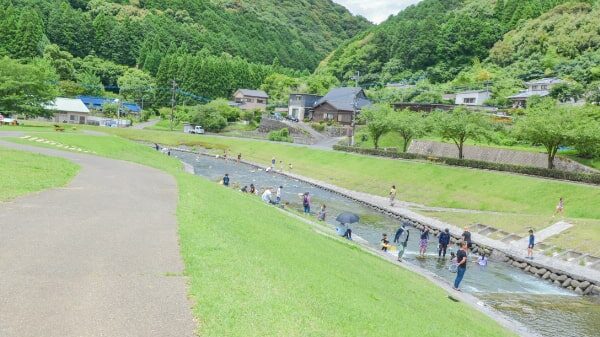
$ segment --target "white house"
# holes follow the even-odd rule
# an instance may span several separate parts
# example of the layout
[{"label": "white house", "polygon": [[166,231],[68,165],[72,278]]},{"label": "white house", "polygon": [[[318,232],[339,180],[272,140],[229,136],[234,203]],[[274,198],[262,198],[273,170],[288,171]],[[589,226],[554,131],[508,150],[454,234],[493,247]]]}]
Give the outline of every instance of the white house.
[{"label": "white house", "polygon": [[525,83],[528,88],[522,91],[515,95],[507,97],[513,102],[513,108],[521,108],[525,107],[528,99],[533,96],[537,96],[544,97],[549,95],[551,88],[555,85],[559,83],[563,83],[563,81],[557,78],[542,78],[544,79],[536,80]]},{"label": "white house", "polygon": [[58,97],[53,101],[44,105],[44,109],[54,111],[54,121],[58,123],[82,124],[86,124],[90,112],[81,99],[75,99]]},{"label": "white house", "polygon": [[467,91],[456,93],[455,100],[455,104],[458,105],[479,106],[483,106],[484,102],[491,98],[491,92],[488,90],[475,90],[471,91]]}]

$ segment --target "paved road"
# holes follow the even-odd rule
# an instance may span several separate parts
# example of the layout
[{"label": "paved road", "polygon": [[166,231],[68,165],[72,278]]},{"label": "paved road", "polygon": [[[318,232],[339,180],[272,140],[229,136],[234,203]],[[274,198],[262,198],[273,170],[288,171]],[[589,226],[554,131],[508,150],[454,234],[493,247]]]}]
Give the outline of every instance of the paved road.
[{"label": "paved road", "polygon": [[148,122],[137,123],[132,126],[132,129],[142,129],[156,125],[160,120],[161,119],[153,119],[155,120],[146,121]]},{"label": "paved road", "polygon": [[67,187],[54,189],[19,198],[13,201],[0,204],[0,337],[130,336],[194,336],[196,325],[192,317],[185,279],[179,276],[184,267],[179,253],[175,213],[177,198],[176,183],[172,177],[157,170],[127,162],[8,143],[0,141],[2,146],[68,158],[81,166],[81,171]]}]

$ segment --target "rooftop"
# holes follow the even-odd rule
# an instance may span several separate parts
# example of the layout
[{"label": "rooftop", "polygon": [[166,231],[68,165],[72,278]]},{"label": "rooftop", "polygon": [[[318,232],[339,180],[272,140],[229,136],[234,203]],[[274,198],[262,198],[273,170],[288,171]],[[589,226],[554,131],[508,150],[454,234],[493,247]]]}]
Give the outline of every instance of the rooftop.
[{"label": "rooftop", "polygon": [[239,92],[245,96],[263,98],[269,98],[268,94],[264,91],[260,90],[246,89],[238,89],[237,92]]},{"label": "rooftop", "polygon": [[51,110],[62,112],[68,112],[87,113],[91,112],[86,106],[81,99],[76,98],[74,99],[70,98],[57,97],[55,100],[44,105],[44,109]]},{"label": "rooftop", "polygon": [[554,78],[544,78],[536,80],[533,80],[525,83],[526,85],[539,84],[555,84],[565,82],[561,80],[562,79],[552,77]]},{"label": "rooftop", "polygon": [[336,108],[336,109],[346,111],[352,111],[354,108],[354,101],[356,97],[362,93],[363,97],[359,97],[357,101],[357,108],[361,108],[365,106],[372,104],[368,99],[364,98],[364,94],[363,89],[359,87],[342,87],[340,88],[335,88],[330,91],[322,98],[317,101],[314,106],[315,108],[325,103],[328,103]]}]

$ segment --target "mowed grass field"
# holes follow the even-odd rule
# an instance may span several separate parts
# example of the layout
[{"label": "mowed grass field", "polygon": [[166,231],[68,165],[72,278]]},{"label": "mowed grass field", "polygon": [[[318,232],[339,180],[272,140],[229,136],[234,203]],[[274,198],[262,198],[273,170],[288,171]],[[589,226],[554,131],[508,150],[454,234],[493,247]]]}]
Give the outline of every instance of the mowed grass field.
[{"label": "mowed grass field", "polygon": [[179,160],[161,154],[148,147],[119,138],[69,134],[49,134],[44,137],[114,158],[132,161],[161,169],[176,177],[179,189],[178,219],[181,251],[185,264],[185,274],[190,278],[190,295],[195,301],[194,311],[199,323],[199,335],[207,337],[298,336],[329,336],[394,337],[399,335],[414,336],[513,336],[492,320],[466,305],[449,300],[446,293],[422,277],[387,262],[345,241],[320,234],[303,222],[261,202],[256,198],[221,186],[196,176],[183,173]]},{"label": "mowed grass field", "polygon": [[22,195],[43,190],[50,188],[63,186],[69,182],[79,171],[79,167],[68,160],[20,151],[10,150],[0,146],[0,183],[0,202],[9,200]]}]

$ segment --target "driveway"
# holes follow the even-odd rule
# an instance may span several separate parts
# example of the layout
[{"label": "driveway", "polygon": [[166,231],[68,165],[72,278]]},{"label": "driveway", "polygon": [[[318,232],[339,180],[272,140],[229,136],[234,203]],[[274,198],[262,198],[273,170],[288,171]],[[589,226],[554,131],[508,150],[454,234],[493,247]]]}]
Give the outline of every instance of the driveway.
[{"label": "driveway", "polygon": [[194,336],[196,325],[192,316],[185,278],[181,276],[183,265],[178,246],[176,211],[178,193],[174,177],[157,170],[132,163],[79,154],[15,144],[0,141],[0,146],[66,158],[81,166],[80,172],[67,187],[48,190],[0,204],[0,337],[73,336]]}]

